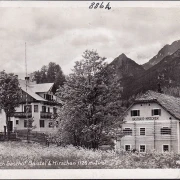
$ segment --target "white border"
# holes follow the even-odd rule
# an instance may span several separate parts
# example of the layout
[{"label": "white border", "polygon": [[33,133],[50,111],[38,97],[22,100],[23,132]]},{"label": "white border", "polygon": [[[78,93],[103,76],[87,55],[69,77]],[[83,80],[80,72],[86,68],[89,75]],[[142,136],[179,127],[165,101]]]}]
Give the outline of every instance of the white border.
[{"label": "white border", "polygon": [[[48,8],[52,7],[54,8],[61,7],[66,8],[73,7],[71,8],[85,7],[89,7],[89,6],[92,1],[37,1],[23,0],[25,1],[18,0],[20,1],[16,1],[12,0],[14,1],[0,1],[0,7],[43,7]],[[112,8],[121,7],[141,7],[158,8],[179,8],[180,6],[180,2],[178,1],[138,1],[107,1],[110,2]]]},{"label": "white border", "polygon": [[[107,170],[99,169],[63,169],[65,170],[59,169],[54,170],[46,169],[44,170],[0,170],[0,179],[64,179],[82,179],[80,178],[89,179],[96,179],[100,178],[105,179],[109,178],[112,179],[120,178],[125,179],[145,179],[150,178],[155,179],[164,178],[168,179],[169,178],[180,178],[180,170],[176,169],[132,169],[131,170],[127,169],[120,170],[114,169],[105,169]],[[43,1],[34,2],[36,1],[0,1],[0,7],[40,7],[51,8],[49,7],[55,8],[62,7],[66,8],[70,7],[74,8],[83,7],[87,7],[91,1],[86,2],[84,1],[79,2],[73,1],[66,2],[64,1],[59,2],[55,1],[52,2],[48,1],[41,2]],[[147,2],[139,1],[140,2],[130,1],[127,2],[123,1],[119,2],[111,2],[112,9],[118,7],[139,7],[162,8],[168,8],[172,7],[176,8],[180,8],[180,2],[176,1],[172,2],[168,1],[145,1]]]},{"label": "white border", "polygon": [[165,179],[176,178],[180,178],[180,170],[176,169],[177,170],[167,169],[163,169],[165,170],[159,169],[153,169],[155,170],[149,169],[125,169],[121,170],[109,169],[101,170],[103,169],[94,169],[90,170],[84,169],[78,170],[72,169],[66,170],[15,170],[11,171],[7,170],[3,170],[0,174],[0,179],[64,179],[101,179],[120,179],[118,178],[125,179],[145,179],[149,178],[154,179],[167,178]]},{"label": "white border", "polygon": [[179,126],[179,121],[177,121],[177,134],[178,146],[178,154],[179,152],[180,148],[179,150],[180,146],[179,148],[180,145],[179,138],[179,129],[180,131]]}]

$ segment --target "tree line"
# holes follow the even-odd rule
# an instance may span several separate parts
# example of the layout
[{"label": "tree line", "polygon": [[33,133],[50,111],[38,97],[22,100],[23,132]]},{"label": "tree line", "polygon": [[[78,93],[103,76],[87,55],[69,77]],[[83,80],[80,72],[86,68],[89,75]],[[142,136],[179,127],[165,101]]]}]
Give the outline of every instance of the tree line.
[{"label": "tree line", "polygon": [[63,85],[65,81],[65,76],[59,64],[53,63],[55,62],[51,62],[46,66],[42,66],[41,70],[36,71],[32,73],[33,75],[33,80],[37,82],[37,84],[42,83],[54,83],[54,88],[53,90],[55,94],[56,90],[60,87],[58,86],[63,86]]}]

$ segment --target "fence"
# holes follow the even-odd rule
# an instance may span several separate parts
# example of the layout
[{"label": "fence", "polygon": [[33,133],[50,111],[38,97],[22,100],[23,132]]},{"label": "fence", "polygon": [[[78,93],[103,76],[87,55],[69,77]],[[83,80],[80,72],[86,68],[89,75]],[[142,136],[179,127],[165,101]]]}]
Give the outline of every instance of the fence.
[{"label": "fence", "polygon": [[[50,142],[52,144],[57,144],[58,146],[61,145],[60,139],[58,138],[59,137],[51,134],[47,134],[40,132],[35,131],[31,131],[29,135],[29,140],[32,141],[45,144],[49,146]],[[17,138],[21,140],[27,140],[27,130],[16,130]]]},{"label": "fence", "polygon": [[[9,140],[14,141],[19,140],[17,138],[17,134],[13,132],[11,132],[9,138]],[[7,139],[7,133],[6,136],[4,132],[0,132],[0,141],[3,141]]]},{"label": "fence", "polygon": [[[60,138],[58,136],[52,135],[48,135],[44,133],[42,133],[35,131],[31,131],[29,134],[29,140],[32,141],[44,144],[46,144],[48,147],[50,143],[52,144],[56,144],[57,146],[62,145],[61,142]],[[10,135],[9,140],[13,141],[22,140],[27,140],[27,130],[16,130],[15,132],[11,132]],[[4,132],[0,132],[0,141],[5,141],[7,138],[7,133],[5,136]]]},{"label": "fence", "polygon": [[[34,131],[33,131],[29,133],[29,140],[32,141],[38,142],[40,143],[44,143],[46,142],[47,136],[46,134]],[[21,140],[27,140],[27,130],[16,130],[17,138]]]}]

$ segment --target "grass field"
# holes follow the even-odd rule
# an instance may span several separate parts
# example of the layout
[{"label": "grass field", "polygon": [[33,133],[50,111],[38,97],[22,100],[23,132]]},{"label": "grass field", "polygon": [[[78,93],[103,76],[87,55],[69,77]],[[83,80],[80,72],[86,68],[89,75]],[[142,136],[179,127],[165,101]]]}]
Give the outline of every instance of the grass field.
[{"label": "grass field", "polygon": [[64,147],[59,147],[52,145],[48,147],[35,143],[28,144],[24,142],[0,142],[0,169],[29,169],[27,168],[35,169],[55,169],[59,168],[64,169],[71,169],[86,168],[90,169],[109,168],[119,169],[130,168],[128,169],[135,168],[180,168],[180,155],[173,153],[164,153],[162,154],[155,152],[143,154],[135,153],[120,153],[118,154],[113,151],[104,151],[96,150],[98,151],[89,150],[81,148],[79,149],[72,146]]}]

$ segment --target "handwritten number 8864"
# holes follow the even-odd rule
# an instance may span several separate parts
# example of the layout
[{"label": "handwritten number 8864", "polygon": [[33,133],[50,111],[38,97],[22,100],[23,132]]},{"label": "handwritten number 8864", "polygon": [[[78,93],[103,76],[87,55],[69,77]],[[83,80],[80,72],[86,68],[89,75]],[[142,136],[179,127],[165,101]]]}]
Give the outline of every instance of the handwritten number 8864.
[{"label": "handwritten number 8864", "polygon": [[89,5],[89,9],[94,9],[92,8],[97,9],[99,7],[100,8],[104,8],[110,10],[111,9],[109,1],[108,4],[105,6],[102,1],[101,5],[100,3],[98,3],[92,2],[90,6]]}]

